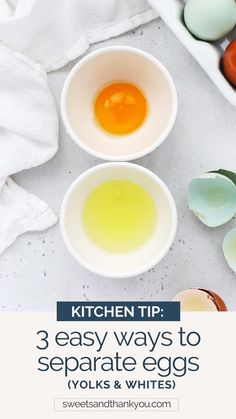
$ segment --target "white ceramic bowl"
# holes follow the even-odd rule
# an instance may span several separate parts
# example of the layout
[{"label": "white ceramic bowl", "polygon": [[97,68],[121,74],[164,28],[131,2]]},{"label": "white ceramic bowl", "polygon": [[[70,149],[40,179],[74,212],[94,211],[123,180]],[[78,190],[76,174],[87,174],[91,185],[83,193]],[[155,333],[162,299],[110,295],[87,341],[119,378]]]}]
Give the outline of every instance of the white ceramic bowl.
[{"label": "white ceramic bowl", "polygon": [[[61,113],[67,132],[77,144],[84,150],[97,158],[113,161],[124,161],[136,159],[151,152],[163,142],[170,132],[176,119],[177,107],[177,96],[175,86],[170,75],[164,66],[154,57],[138,49],[122,46],[104,48],[91,53],[77,63],[68,76],[63,87],[61,99]],[[148,103],[148,112],[143,124],[132,133],[125,135],[114,135],[106,132],[99,127],[93,116],[93,103],[98,91],[107,83],[120,80],[127,81],[135,84],[143,91]]]},{"label": "white ceramic bowl", "polygon": [[[131,277],[142,273],[154,266],[162,259],[169,249],[174,238],[176,230],[177,216],[175,204],[171,194],[166,186],[159,177],[150,171],[135,164],[118,162],[116,163],[105,163],[94,167],[86,171],[82,174],[72,183],[63,200],[61,212],[61,230],[63,238],[70,252],[79,263],[87,269],[104,277],[117,278]],[[158,215],[157,224],[150,239],[142,246],[138,249],[133,251],[121,253],[110,253],[98,247],[92,242],[91,242],[83,228],[81,221],[81,212],[85,199],[94,187],[103,182],[112,179],[127,179],[137,183],[146,189],[151,195],[157,206],[157,211]]]}]

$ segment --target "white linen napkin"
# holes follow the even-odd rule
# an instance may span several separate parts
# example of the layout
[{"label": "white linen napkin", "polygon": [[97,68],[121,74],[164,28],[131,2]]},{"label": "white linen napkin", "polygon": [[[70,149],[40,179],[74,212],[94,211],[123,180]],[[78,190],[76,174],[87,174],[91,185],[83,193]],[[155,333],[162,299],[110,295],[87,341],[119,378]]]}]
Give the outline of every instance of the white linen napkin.
[{"label": "white linen napkin", "polygon": [[27,231],[44,229],[55,223],[57,218],[47,205],[34,196],[19,188],[9,176],[22,170],[42,164],[51,158],[57,150],[58,123],[54,104],[47,83],[46,71],[56,70],[86,51],[90,44],[116,36],[151,20],[157,16],[157,12],[151,9],[146,0],[0,0],[0,160],[0,253],[13,242],[18,235]]},{"label": "white linen napkin", "polygon": [[19,51],[33,60],[42,64],[46,71],[56,70],[83,53],[88,49],[89,45],[121,34],[153,19],[158,15],[145,0],[0,0],[0,39],[11,49]]},{"label": "white linen napkin", "polygon": [[28,231],[40,231],[45,229],[54,224],[57,220],[57,218],[51,209],[42,201],[34,195],[30,194],[20,187],[19,187],[9,176],[0,190],[0,217],[1,221],[0,246],[0,253],[13,243],[18,236]]},{"label": "white linen napkin", "polygon": [[17,185],[9,176],[24,169],[31,168],[43,163],[51,158],[57,150],[58,132],[58,121],[54,103],[47,84],[47,75],[40,65],[17,53],[14,53],[4,46],[0,44],[0,253],[14,241],[18,235],[30,230],[42,230],[57,222],[57,217],[46,204],[33,195],[29,194]]}]

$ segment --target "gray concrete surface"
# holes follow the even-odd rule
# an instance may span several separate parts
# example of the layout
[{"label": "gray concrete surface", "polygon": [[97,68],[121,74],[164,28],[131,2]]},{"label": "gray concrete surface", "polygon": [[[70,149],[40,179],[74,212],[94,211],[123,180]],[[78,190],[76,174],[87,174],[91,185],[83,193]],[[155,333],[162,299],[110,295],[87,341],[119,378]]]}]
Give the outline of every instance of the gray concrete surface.
[{"label": "gray concrete surface", "polygon": [[[166,65],[173,77],[178,90],[179,106],[177,121],[171,134],[163,145],[157,150],[136,162],[152,170],[164,180],[174,195],[178,212],[178,229],[176,238],[171,250],[160,264],[141,276],[125,280],[111,280],[102,278],[88,272],[77,264],[69,254],[62,241],[58,225],[42,233],[32,233],[21,236],[0,258],[0,310],[54,310],[56,300],[169,300],[180,290],[196,286],[210,288],[222,296],[231,310],[236,309],[236,277],[225,263],[221,248],[223,238],[227,231],[236,224],[235,219],[220,228],[209,229],[199,222],[190,212],[187,205],[187,185],[191,178],[202,172],[221,167],[236,170],[236,109],[227,103],[199,66],[164,24],[159,19],[134,31],[109,41],[94,46],[92,50],[107,45],[127,45],[141,48],[157,57]],[[19,184],[47,201],[58,214],[63,196],[72,181],[82,172],[99,162],[78,148],[68,136],[60,121],[60,146],[57,155],[45,165],[16,175],[15,179]],[[49,76],[49,83],[58,108],[61,89],[68,72],[75,63],[70,64]]]}]

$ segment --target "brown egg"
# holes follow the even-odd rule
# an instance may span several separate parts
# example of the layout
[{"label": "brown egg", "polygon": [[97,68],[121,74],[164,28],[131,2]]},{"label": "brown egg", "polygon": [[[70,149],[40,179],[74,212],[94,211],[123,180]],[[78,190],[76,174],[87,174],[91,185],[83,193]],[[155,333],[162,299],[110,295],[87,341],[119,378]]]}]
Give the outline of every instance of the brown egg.
[{"label": "brown egg", "polygon": [[181,301],[181,310],[184,311],[227,311],[227,308],[223,300],[215,293],[211,291],[206,289],[201,289],[194,288],[190,289],[184,290],[180,292],[174,297],[173,301]]},{"label": "brown egg", "polygon": [[223,72],[225,76],[228,80],[233,86],[236,86],[236,39],[233,39],[227,47],[224,53],[222,62]]}]

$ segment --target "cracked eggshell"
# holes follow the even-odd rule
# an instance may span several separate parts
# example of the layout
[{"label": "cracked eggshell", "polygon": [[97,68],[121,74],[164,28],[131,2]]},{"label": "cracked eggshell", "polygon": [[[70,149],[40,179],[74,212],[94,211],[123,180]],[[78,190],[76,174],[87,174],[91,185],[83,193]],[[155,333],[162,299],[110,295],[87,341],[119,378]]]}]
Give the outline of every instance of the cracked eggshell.
[{"label": "cracked eggshell", "polygon": [[207,173],[192,180],[189,185],[188,194],[188,202],[190,210],[206,225],[210,227],[217,227],[229,221],[236,213],[236,186],[232,180],[225,176],[218,173]]},{"label": "cracked eggshell", "polygon": [[227,311],[227,308],[223,300],[215,293],[209,290],[205,289],[192,288],[192,289],[183,290],[176,295],[173,299],[173,301],[180,301],[181,305],[181,311]]},{"label": "cracked eggshell", "polygon": [[236,228],[234,228],[228,232],[225,237],[223,243],[223,252],[227,263],[231,269],[235,272],[236,272]]},{"label": "cracked eggshell", "polygon": [[184,21],[189,31],[196,37],[201,40],[210,41],[215,41],[227,35],[234,27],[236,23],[236,5],[235,0],[188,0],[184,9]]}]

